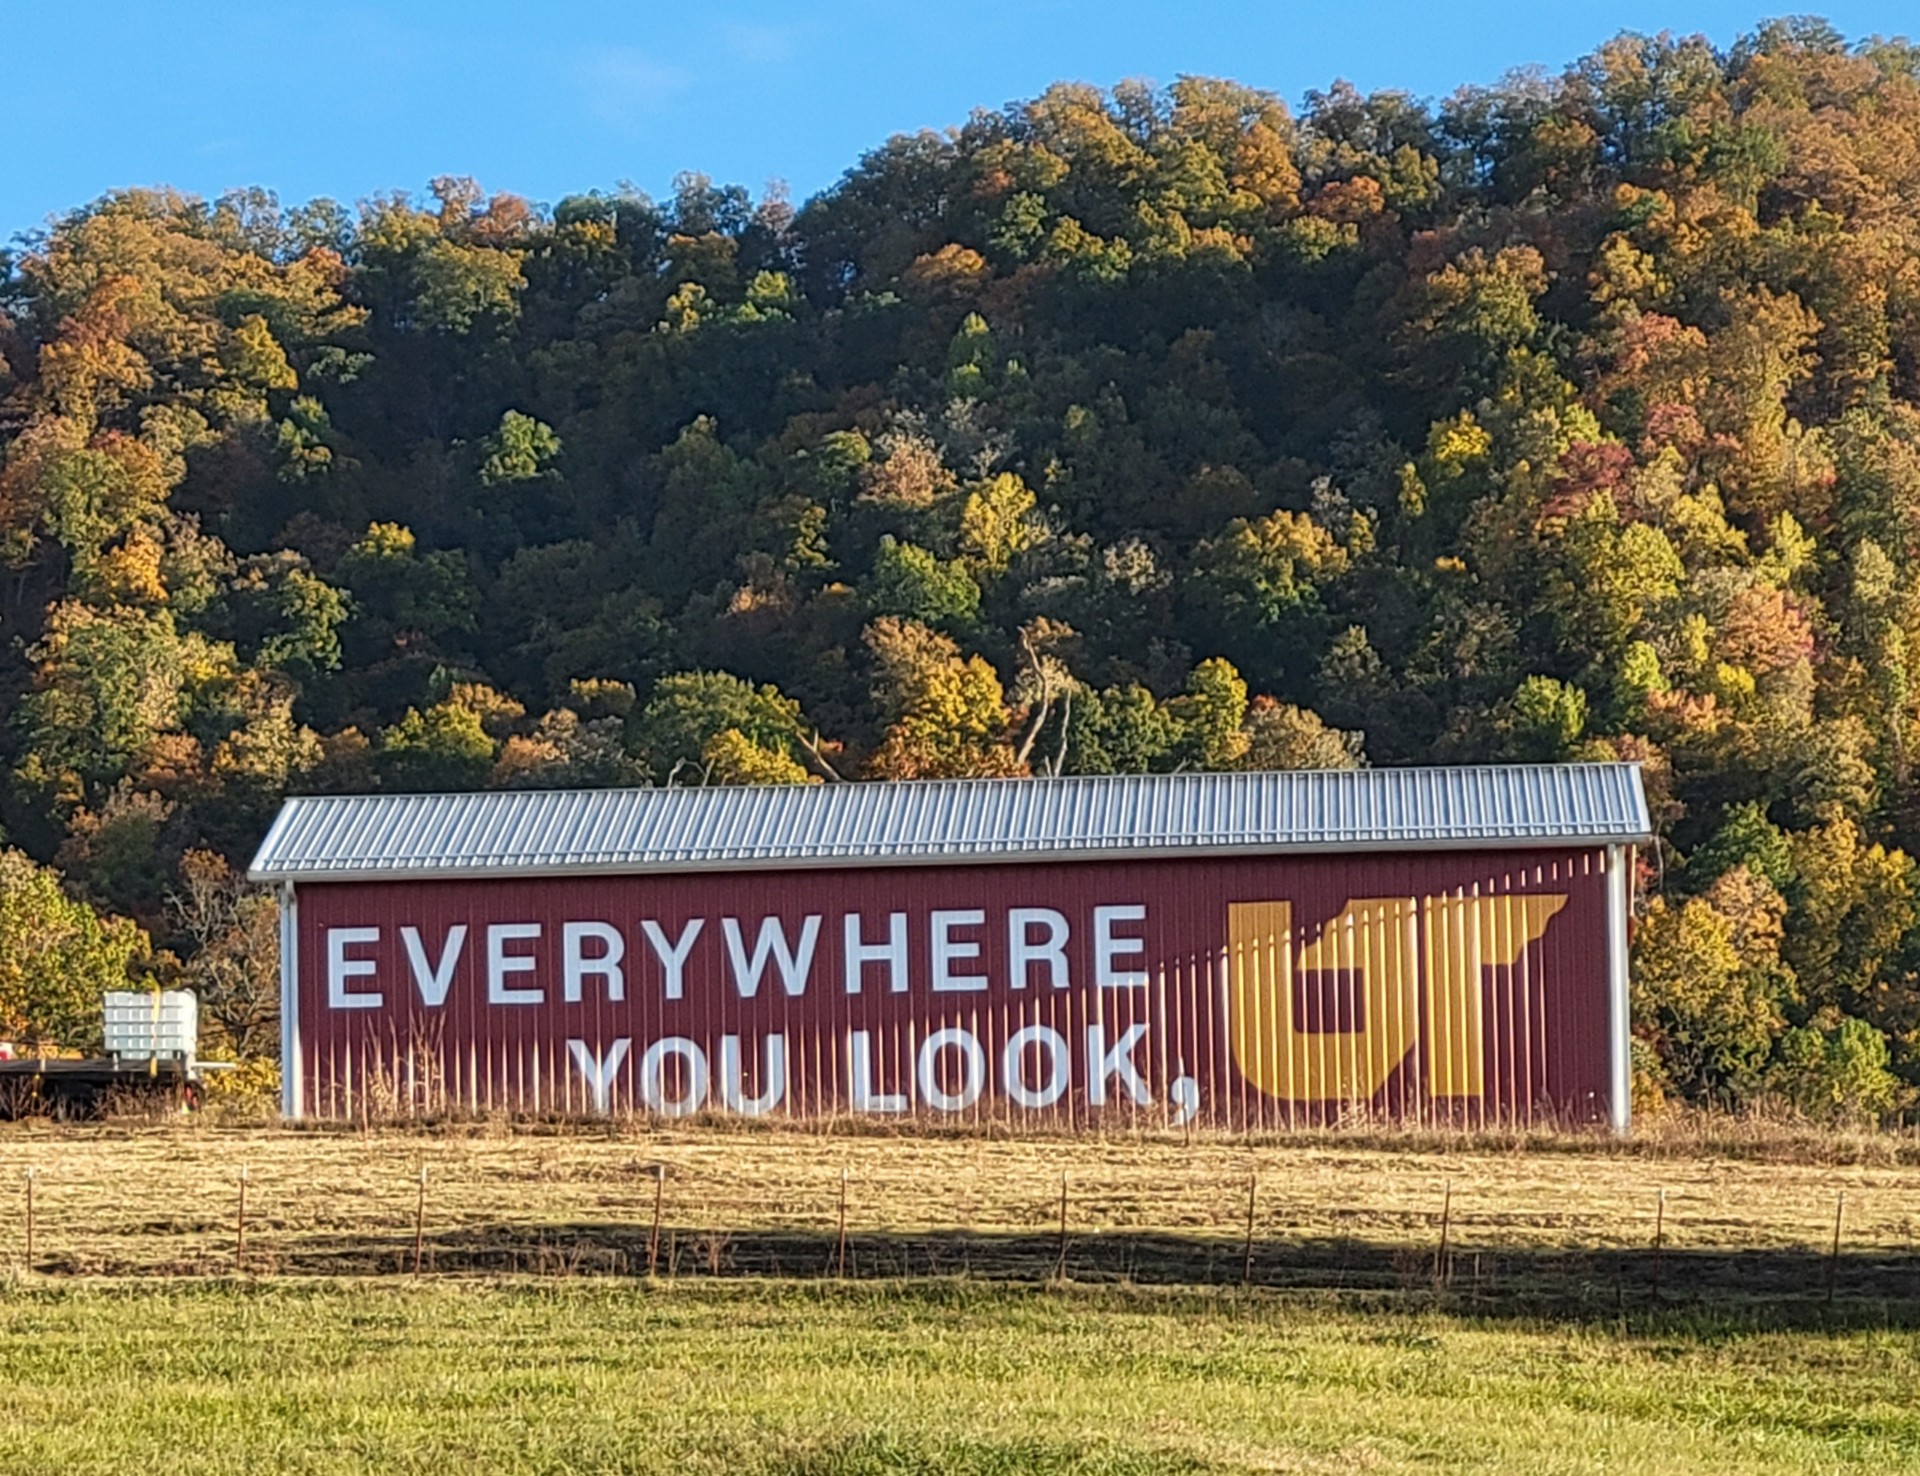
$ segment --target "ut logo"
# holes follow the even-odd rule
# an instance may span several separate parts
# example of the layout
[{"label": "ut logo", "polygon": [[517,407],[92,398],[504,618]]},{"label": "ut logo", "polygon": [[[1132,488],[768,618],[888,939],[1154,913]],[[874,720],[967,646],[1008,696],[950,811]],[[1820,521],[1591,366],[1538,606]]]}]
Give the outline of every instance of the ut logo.
[{"label": "ut logo", "polygon": [[[1229,904],[1228,962],[1232,1005],[1231,1046],[1241,1074],[1268,1096],[1295,1103],[1370,1100],[1424,1040],[1427,1090],[1432,1097],[1479,1099],[1483,1094],[1482,976],[1485,967],[1514,964],[1567,902],[1564,894],[1355,898],[1308,943],[1296,938],[1289,901]],[[1420,989],[1423,963],[1426,985],[1424,1011]]]}]

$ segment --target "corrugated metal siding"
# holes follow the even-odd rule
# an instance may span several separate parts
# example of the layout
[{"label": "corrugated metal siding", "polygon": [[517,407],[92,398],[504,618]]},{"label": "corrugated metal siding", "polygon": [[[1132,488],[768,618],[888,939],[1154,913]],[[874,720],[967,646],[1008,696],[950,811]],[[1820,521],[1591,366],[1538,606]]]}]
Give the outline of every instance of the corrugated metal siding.
[{"label": "corrugated metal siding", "polygon": [[287,800],[249,870],[260,881],[743,870],[870,863],[923,864],[1213,853],[1236,854],[1638,843],[1651,833],[1638,768],[1632,765],[1558,765],[1095,777],[775,787],[306,797]]},{"label": "corrugated metal siding", "polygon": [[[1212,858],[683,875],[325,884],[299,890],[295,1070],[306,1112],[345,1117],[454,1109],[581,1112],[713,1110],[815,1117],[848,1112],[1071,1125],[1104,1120],[1273,1127],[1367,1117],[1420,1121],[1606,1121],[1609,1103],[1608,930],[1603,849],[1568,847],[1422,855]],[[1109,926],[1141,947],[1113,961],[1145,982],[1104,987],[1097,975],[1097,907],[1141,907],[1145,916]],[[620,986],[590,972],[567,999],[566,924],[606,926],[582,956],[602,956],[618,938]],[[489,930],[516,924],[540,929],[497,946],[532,963],[501,980],[540,997],[512,1003],[489,997]],[[866,945],[883,942],[901,916],[907,974],[870,961],[848,989],[846,914]],[[1017,917],[1013,909],[1048,909],[1066,929],[1058,983],[1050,957],[1015,966],[1014,937],[1044,943],[1056,924]],[[372,967],[339,985],[376,1003],[329,999],[329,934],[363,929],[340,956]],[[936,990],[933,939],[942,914],[951,914],[945,930],[979,952],[953,959],[947,972],[966,987]],[[770,951],[751,990],[740,978],[770,926],[797,960],[792,981]],[[688,937],[679,997],[646,926],[670,945]]]}]

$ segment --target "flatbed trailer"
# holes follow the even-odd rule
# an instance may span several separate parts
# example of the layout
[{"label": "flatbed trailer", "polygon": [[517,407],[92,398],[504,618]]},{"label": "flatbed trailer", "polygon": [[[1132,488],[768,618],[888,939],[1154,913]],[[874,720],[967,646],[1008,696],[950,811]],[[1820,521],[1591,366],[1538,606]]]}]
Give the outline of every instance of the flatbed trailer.
[{"label": "flatbed trailer", "polygon": [[152,1059],[28,1057],[19,1059],[0,1059],[0,1120],[45,1116],[63,1120],[97,1117],[115,1103],[137,1101],[146,1105],[188,1110],[200,1105],[205,1069],[201,1064],[181,1059]]}]

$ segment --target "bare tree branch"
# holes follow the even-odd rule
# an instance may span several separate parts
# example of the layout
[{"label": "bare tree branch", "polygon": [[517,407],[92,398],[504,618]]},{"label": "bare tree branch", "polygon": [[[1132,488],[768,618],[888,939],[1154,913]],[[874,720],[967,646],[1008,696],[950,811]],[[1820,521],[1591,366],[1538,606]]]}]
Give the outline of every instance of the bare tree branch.
[{"label": "bare tree branch", "polygon": [[1073,688],[1069,685],[1063,697],[1059,745],[1049,769],[1049,777],[1058,778],[1062,772],[1067,751],[1071,729],[1071,709]]},{"label": "bare tree branch", "polygon": [[842,776],[824,756],[820,734],[817,729],[811,738],[797,737],[798,745],[806,756],[829,782],[845,782]]},{"label": "bare tree branch", "polygon": [[1035,744],[1051,713],[1052,707],[1050,694],[1043,698],[1022,740],[1016,750],[1016,758],[1019,763],[1026,764]]},{"label": "bare tree branch", "polygon": [[1037,741],[1053,711],[1055,684],[1054,663],[1036,646],[1035,633],[1053,634],[1063,629],[1048,622],[1030,621],[1019,630],[1020,646],[1026,658],[1027,668],[1039,686],[1040,694],[1036,711],[1016,751],[1016,760],[1023,765],[1027,764]]}]

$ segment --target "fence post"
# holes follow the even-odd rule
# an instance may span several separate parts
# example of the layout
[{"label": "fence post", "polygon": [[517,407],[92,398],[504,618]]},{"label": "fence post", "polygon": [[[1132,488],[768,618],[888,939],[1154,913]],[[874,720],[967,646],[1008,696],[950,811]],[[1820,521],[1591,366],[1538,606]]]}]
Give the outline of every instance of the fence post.
[{"label": "fence post", "polygon": [[848,1170],[843,1167],[840,1176],[838,1206],[837,1252],[837,1277],[843,1281],[846,1277],[847,1257],[847,1208]]},{"label": "fence post", "polygon": [[657,1164],[652,1167],[656,1183],[652,1222],[648,1245],[647,1261],[648,1269],[647,1274],[650,1279],[656,1275],[660,1247],[665,1169],[665,1164]]},{"label": "fence post", "polygon": [[1434,1278],[1436,1289],[1444,1287],[1450,1279],[1448,1264],[1450,1233],[1451,1182],[1449,1178],[1444,1185],[1440,1237],[1435,1260]]},{"label": "fence post", "polygon": [[1247,1206],[1243,1263],[1243,1286],[1250,1285],[1252,1278],[1257,1186],[1257,1174],[1249,1172]]},{"label": "fence post", "polygon": [[1066,1273],[1067,1240],[1068,1192],[1068,1173],[1063,1170],[1061,1177],[1059,1208],[1058,1253],[1055,1275],[1056,1279],[1064,1281]]},{"label": "fence post", "polygon": [[1661,1275],[1664,1235],[1664,1210],[1666,1199],[1666,1192],[1663,1186],[1658,1192],[1656,1215],[1656,1228],[1653,1249],[1652,1282],[1651,1294],[1654,1300],[1659,1300],[1661,1287]]},{"label": "fence post", "polygon": [[413,1256],[413,1272],[416,1277],[421,1274],[423,1267],[424,1241],[424,1216],[428,1169],[423,1163],[418,1176]]},{"label": "fence post", "polygon": [[35,1262],[35,1185],[37,1177],[37,1169],[30,1167],[24,1171],[25,1187],[25,1205],[26,1271],[31,1275]]},{"label": "fence post", "polygon": [[1837,1194],[1834,1222],[1832,1245],[1828,1264],[1825,1302],[1830,1309],[1834,1300],[1838,1260],[1840,1252],[1845,1195],[1843,1191]]},{"label": "fence post", "polygon": [[246,1231],[247,1195],[250,1174],[249,1167],[243,1165],[239,1172],[238,1187],[238,1201],[236,1219],[236,1237],[234,1257],[235,1274],[244,1274]]}]

